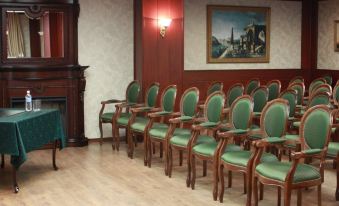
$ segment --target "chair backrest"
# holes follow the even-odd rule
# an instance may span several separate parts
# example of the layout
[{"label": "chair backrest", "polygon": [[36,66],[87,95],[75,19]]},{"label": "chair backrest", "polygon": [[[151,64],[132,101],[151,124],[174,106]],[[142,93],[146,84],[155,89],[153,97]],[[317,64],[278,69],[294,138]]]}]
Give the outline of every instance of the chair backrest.
[{"label": "chair backrest", "polygon": [[308,93],[311,94],[313,90],[313,89],[317,87],[317,85],[324,84],[326,83],[326,80],[323,78],[319,78],[315,79],[311,82],[309,86]]},{"label": "chair backrest", "polygon": [[174,110],[175,101],[176,97],[177,87],[176,85],[169,85],[169,86],[165,88],[162,94],[161,99],[161,107],[162,111],[171,112],[175,111]]},{"label": "chair backrest", "polygon": [[266,105],[268,98],[268,88],[265,86],[260,86],[253,91],[251,95],[253,99],[254,105],[253,112],[261,112],[265,105]]},{"label": "chair backrest", "polygon": [[289,112],[289,108],[288,101],[284,99],[278,98],[267,103],[262,112],[260,120],[261,131],[263,132],[265,138],[266,137],[280,137],[285,136],[288,123]]},{"label": "chair backrest", "polygon": [[245,94],[251,95],[251,94],[254,90],[260,86],[260,82],[259,79],[255,78],[254,79],[250,79],[247,83],[245,89]]},{"label": "chair backrest", "polygon": [[215,81],[211,83],[208,87],[207,92],[207,96],[208,96],[214,92],[219,91],[223,91],[223,83],[219,81]]},{"label": "chair backrest", "polygon": [[204,116],[206,120],[206,121],[211,122],[217,123],[220,122],[221,118],[221,115],[223,111],[225,100],[225,94],[221,91],[216,91],[207,97],[207,98],[204,105]]},{"label": "chair backrest", "polygon": [[326,92],[321,92],[323,93],[317,93],[310,97],[307,107],[308,108],[310,108],[317,105],[327,105],[327,107],[330,103],[330,94]]},{"label": "chair backrest", "polygon": [[331,75],[329,74],[327,74],[321,77],[325,79],[327,84],[332,85],[333,81],[333,79]]},{"label": "chair backrest", "polygon": [[302,105],[305,92],[305,84],[302,82],[295,82],[291,84],[290,84],[288,88],[288,89],[292,89],[296,91],[297,95],[297,105]]},{"label": "chair backrest", "polygon": [[338,83],[334,86],[333,91],[333,100],[336,106],[337,104],[338,106],[339,96],[339,83],[337,82]]},{"label": "chair backrest", "polygon": [[137,103],[139,99],[140,90],[141,86],[139,82],[140,81],[135,80],[131,82],[130,82],[126,90],[126,99],[127,103]]},{"label": "chair backrest", "polygon": [[293,77],[289,82],[289,86],[290,85],[294,83],[304,83],[304,78],[301,76],[297,76]]},{"label": "chair backrest", "polygon": [[324,92],[328,92],[331,96],[332,94],[332,88],[329,84],[325,83],[326,84],[321,84],[317,85],[313,88],[312,93],[309,95],[311,96],[317,93]]},{"label": "chair backrest", "polygon": [[297,103],[297,92],[295,90],[291,89],[288,89],[284,91],[280,94],[279,98],[281,98],[287,100],[289,104],[289,117],[293,117],[295,116],[295,112]]},{"label": "chair backrest", "polygon": [[197,106],[199,99],[199,92],[198,88],[194,87],[192,87],[187,89],[186,89],[181,98],[180,103],[180,111],[182,116],[187,116],[192,117],[194,116],[196,112]]},{"label": "chair backrest", "polygon": [[160,84],[157,82],[152,83],[148,88],[145,96],[145,102],[146,106],[151,107],[155,107],[157,99],[158,93],[160,88]]},{"label": "chair backrest", "polygon": [[321,105],[313,107],[306,111],[301,120],[301,123],[299,131],[301,144],[303,150],[306,149],[326,149],[330,139],[332,122],[332,114],[330,110],[327,106]]},{"label": "chair backrest", "polygon": [[278,98],[279,95],[281,90],[281,82],[278,80],[272,80],[267,83],[268,93],[268,101],[270,101],[274,99]]},{"label": "chair backrest", "polygon": [[247,95],[243,95],[243,96],[238,97],[232,104],[230,108],[230,124],[231,122],[233,128],[237,129],[241,129],[245,130],[249,128],[252,120],[253,104],[253,100],[251,96]]},{"label": "chair backrest", "polygon": [[233,85],[228,89],[226,97],[226,107],[230,107],[235,100],[237,98],[243,95],[244,91],[244,88],[243,84],[239,83],[237,83]]}]

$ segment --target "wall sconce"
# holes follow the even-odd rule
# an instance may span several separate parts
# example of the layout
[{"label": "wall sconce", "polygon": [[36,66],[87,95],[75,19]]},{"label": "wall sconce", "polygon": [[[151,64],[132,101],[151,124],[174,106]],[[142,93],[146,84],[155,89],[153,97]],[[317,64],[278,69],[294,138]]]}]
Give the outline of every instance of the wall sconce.
[{"label": "wall sconce", "polygon": [[169,26],[171,23],[172,19],[161,19],[159,20],[160,28],[160,35],[164,38],[166,31],[166,30]]}]

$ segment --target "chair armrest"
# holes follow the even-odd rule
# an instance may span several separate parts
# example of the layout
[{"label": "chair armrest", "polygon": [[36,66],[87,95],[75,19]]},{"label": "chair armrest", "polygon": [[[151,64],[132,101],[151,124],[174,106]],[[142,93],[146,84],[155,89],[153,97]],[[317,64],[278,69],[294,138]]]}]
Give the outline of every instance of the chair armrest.
[{"label": "chair armrest", "polygon": [[230,108],[228,107],[229,108],[224,108],[223,111],[224,114],[226,114],[230,112]]},{"label": "chair armrest", "polygon": [[128,107],[134,107],[138,105],[136,103],[132,103],[122,102],[124,103],[116,104],[115,107],[123,108]]},{"label": "chair armrest", "polygon": [[119,103],[127,101],[125,100],[121,100],[113,99],[109,99],[111,100],[101,101],[101,104],[108,104]]},{"label": "chair armrest", "polygon": [[131,108],[131,112],[134,113],[138,113],[149,112],[153,112],[160,111],[160,108],[146,107],[139,107],[135,108]]},{"label": "chair armrest", "polygon": [[199,106],[198,104],[198,108],[204,110],[205,106],[204,104],[200,104]]},{"label": "chair armrest", "polygon": [[160,111],[156,112],[148,114],[149,117],[151,118],[162,117],[169,116],[173,116],[180,115],[180,113],[169,112],[165,111]]},{"label": "chair armrest", "polygon": [[173,118],[169,119],[169,122],[173,124],[176,124],[184,122],[187,123],[185,122],[190,122],[194,121],[194,118],[189,116],[179,116],[181,117]]},{"label": "chair armrest", "polygon": [[222,139],[231,139],[235,134],[235,133],[231,131],[226,131],[228,132],[217,132],[217,136],[221,138]]},{"label": "chair armrest", "polygon": [[192,129],[195,130],[210,129],[217,130],[221,128],[221,124],[220,123],[208,122],[203,122],[199,124],[192,125]]},{"label": "chair armrest", "polygon": [[323,153],[323,149],[306,149],[308,150],[304,150],[299,152],[292,152],[291,157],[294,159],[298,159],[310,157],[317,157],[321,154]]}]

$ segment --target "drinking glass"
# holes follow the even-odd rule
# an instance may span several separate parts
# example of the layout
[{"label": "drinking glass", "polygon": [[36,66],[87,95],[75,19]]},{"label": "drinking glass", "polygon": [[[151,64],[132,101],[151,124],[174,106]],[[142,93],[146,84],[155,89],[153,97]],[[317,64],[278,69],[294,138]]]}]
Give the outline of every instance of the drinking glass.
[{"label": "drinking glass", "polygon": [[36,99],[34,100],[33,101],[33,111],[40,111],[41,109],[41,100],[40,99]]}]

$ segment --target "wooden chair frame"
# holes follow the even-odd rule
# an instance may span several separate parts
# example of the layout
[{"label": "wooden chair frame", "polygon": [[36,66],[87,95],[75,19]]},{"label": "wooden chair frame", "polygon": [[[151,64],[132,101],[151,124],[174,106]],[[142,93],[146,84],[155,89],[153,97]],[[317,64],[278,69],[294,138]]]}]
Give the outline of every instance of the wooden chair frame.
[{"label": "wooden chair frame", "polygon": [[[135,81],[130,82],[128,86],[127,87],[125,94],[125,100],[112,99],[110,100],[102,101],[101,104],[102,105],[101,109],[99,113],[99,120],[100,140],[100,145],[102,145],[103,141],[103,131],[102,124],[105,123],[110,123],[112,126],[112,136],[113,140],[112,145],[113,150],[117,149],[118,152],[119,150],[119,145],[120,139],[116,135],[115,129],[117,125],[116,122],[117,118],[121,115],[116,112],[113,116],[111,121],[106,121],[101,118],[102,116],[106,105],[109,104],[125,103],[126,112],[129,112],[129,108],[133,105],[129,105],[127,104],[128,92],[131,86],[137,83],[138,84],[140,84],[138,80],[133,80]],[[139,91],[139,97],[140,95],[140,89]]]},{"label": "wooden chair frame", "polygon": [[303,82],[304,82],[304,78],[301,76],[296,76],[292,78],[289,82],[288,86],[289,88],[291,84],[296,83],[300,83],[298,82],[294,82],[299,79],[300,80]]},{"label": "wooden chair frame", "polygon": [[[273,185],[278,187],[278,206],[281,202],[281,191],[282,187],[285,191],[284,196],[284,205],[289,206],[291,199],[291,192],[294,188],[298,190],[297,201],[297,205],[301,206],[301,198],[302,196],[301,189],[314,186],[318,186],[318,205],[321,205],[321,185],[323,181],[324,167],[324,163],[325,157],[328,147],[328,143],[330,138],[332,122],[332,114],[327,106],[323,105],[318,105],[309,109],[305,114],[302,119],[300,129],[300,138],[301,148],[305,150],[309,148],[305,141],[304,136],[304,121],[313,111],[318,110],[323,110],[329,113],[330,117],[330,123],[328,129],[325,146],[323,150],[318,154],[309,154],[303,151],[293,153],[292,156],[293,162],[284,182],[268,178],[265,177],[256,172],[255,168],[259,163],[264,150],[270,143],[264,140],[254,142],[255,149],[255,156],[253,170],[253,181],[252,185],[255,204],[253,205],[258,205],[258,192],[257,181],[265,185]],[[320,161],[320,171],[321,177],[317,179],[295,183],[293,183],[293,178],[298,164],[300,160],[307,158],[318,158]]]},{"label": "wooden chair frame", "polygon": [[230,107],[232,105],[229,105],[228,100],[231,92],[235,87],[239,87],[243,90],[242,95],[244,95],[245,89],[243,84],[241,83],[238,83],[234,84],[230,87],[229,88],[227,91],[226,96],[226,100],[225,98],[226,102],[225,103],[226,107]]},{"label": "wooden chair frame", "polygon": [[[305,84],[301,82],[295,82],[293,83],[288,86],[288,89],[291,89],[296,90],[292,88],[293,86],[298,85],[302,87],[302,93],[301,104],[297,104],[299,105],[303,105],[304,104],[305,88]],[[298,99],[299,93],[300,92],[296,91],[297,95],[297,99]]]},{"label": "wooden chair frame", "polygon": [[[277,79],[273,80],[272,80],[267,83],[266,86],[268,89],[269,92],[269,89],[270,85],[275,83],[276,84],[278,85],[278,97],[277,97],[278,99],[280,92],[281,94],[281,81]],[[268,92],[268,97],[269,97],[269,93]]]},{"label": "wooden chair frame", "polygon": [[247,92],[248,88],[250,83],[254,81],[257,82],[258,82],[258,87],[260,87],[260,80],[257,78],[253,78],[249,80],[248,80],[245,87],[244,92],[244,94],[247,94],[249,95],[255,90],[252,90],[249,94]]}]

